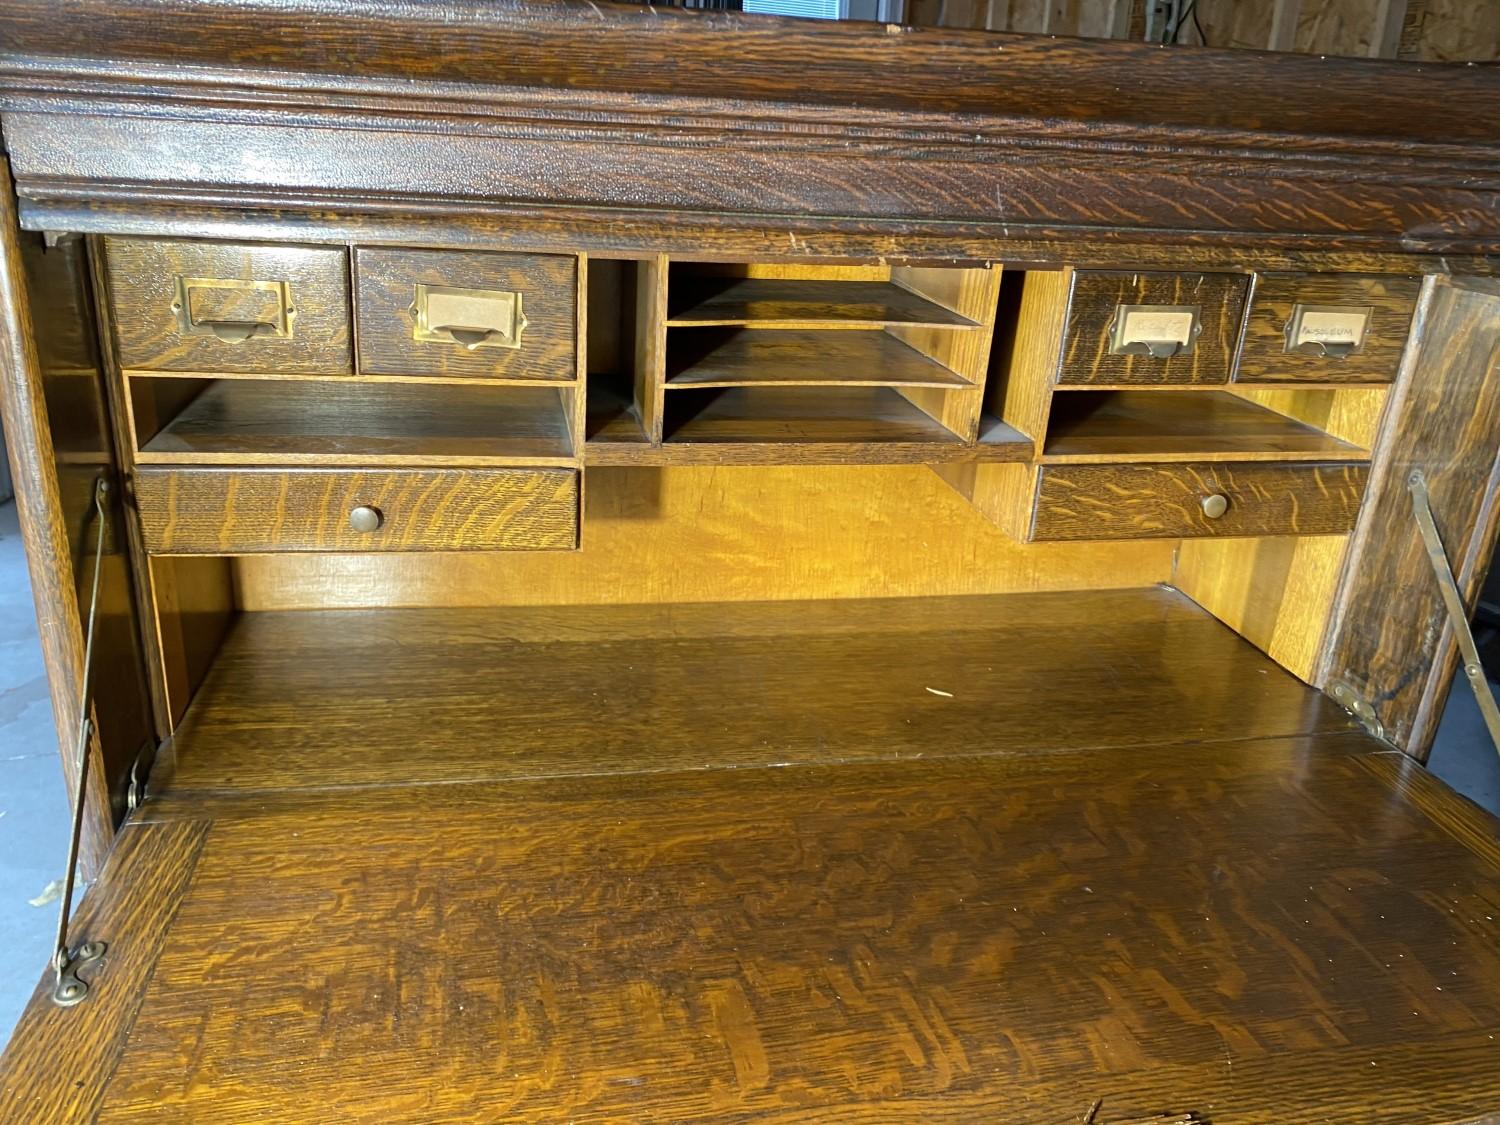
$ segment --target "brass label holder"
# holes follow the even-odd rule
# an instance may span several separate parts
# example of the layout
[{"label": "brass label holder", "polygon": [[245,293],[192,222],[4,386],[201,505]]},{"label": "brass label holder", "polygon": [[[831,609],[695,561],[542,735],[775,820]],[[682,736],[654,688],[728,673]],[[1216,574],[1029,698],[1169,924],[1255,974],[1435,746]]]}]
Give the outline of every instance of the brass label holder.
[{"label": "brass label holder", "polygon": [[1110,333],[1110,353],[1117,355],[1141,355],[1161,359],[1192,354],[1201,331],[1201,307],[1196,305],[1158,305],[1122,304],[1117,306]]},{"label": "brass label holder", "polygon": [[1366,339],[1373,306],[1328,305],[1296,303],[1284,327],[1285,343],[1284,351],[1289,354],[1302,354],[1343,359],[1362,350]]},{"label": "brass label holder", "polygon": [[[293,307],[290,282],[282,281],[177,276],[171,310],[176,316],[179,333],[185,336],[212,336],[227,343],[239,343],[252,338],[291,339],[297,310]],[[206,316],[202,304],[212,302],[223,307],[225,311]]]},{"label": "brass label holder", "polygon": [[528,323],[522,308],[522,293],[513,291],[483,290],[416,283],[411,313],[414,319],[413,339],[418,342],[457,345],[471,351],[483,348],[519,349]]}]

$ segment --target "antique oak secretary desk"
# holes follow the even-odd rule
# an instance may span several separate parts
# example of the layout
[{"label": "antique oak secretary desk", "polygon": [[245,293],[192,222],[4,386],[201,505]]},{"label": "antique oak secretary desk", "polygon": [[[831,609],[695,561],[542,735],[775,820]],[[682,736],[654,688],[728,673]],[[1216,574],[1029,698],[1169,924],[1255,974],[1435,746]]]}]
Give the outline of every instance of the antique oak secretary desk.
[{"label": "antique oak secretary desk", "polygon": [[[10,0],[0,12],[4,411],[68,781],[82,791],[78,863],[91,884],[0,1065],[2,1120],[1350,1122],[1470,1122],[1500,1108],[1500,847],[1496,824],[1421,769],[1458,652],[1441,579],[1470,599],[1494,541],[1500,418],[1500,81],[1496,71],[777,20],[582,3]],[[1447,554],[1434,569],[1417,518],[1428,512]]]}]

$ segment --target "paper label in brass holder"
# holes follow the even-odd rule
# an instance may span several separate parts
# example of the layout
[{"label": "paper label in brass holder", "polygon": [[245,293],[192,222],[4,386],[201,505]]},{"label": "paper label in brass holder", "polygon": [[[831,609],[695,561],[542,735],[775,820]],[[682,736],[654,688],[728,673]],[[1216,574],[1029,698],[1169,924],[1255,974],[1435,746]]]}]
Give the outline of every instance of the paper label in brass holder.
[{"label": "paper label in brass holder", "polygon": [[1285,326],[1285,352],[1342,358],[1360,351],[1364,344],[1373,306],[1327,305],[1297,303]]},{"label": "paper label in brass holder", "polygon": [[522,294],[518,292],[481,290],[417,283],[411,313],[415,321],[413,339],[419,342],[455,344],[471,351],[481,348],[520,349],[523,332],[528,323],[522,309]]},{"label": "paper label in brass holder", "polygon": [[238,343],[251,338],[291,339],[297,310],[292,307],[291,286],[287,281],[177,276],[171,309],[176,318],[179,333],[185,336],[213,336],[227,343]]},{"label": "paper label in brass holder", "polygon": [[1158,358],[1192,354],[1198,337],[1201,333],[1200,306],[1141,305],[1118,305],[1111,327],[1110,352],[1117,355],[1142,355]]}]

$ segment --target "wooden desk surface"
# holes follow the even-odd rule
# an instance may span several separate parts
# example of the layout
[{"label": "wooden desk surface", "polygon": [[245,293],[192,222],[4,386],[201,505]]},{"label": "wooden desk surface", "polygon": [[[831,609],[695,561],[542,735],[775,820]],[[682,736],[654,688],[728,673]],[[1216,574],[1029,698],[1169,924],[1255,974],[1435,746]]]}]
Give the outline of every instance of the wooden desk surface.
[{"label": "wooden desk surface", "polygon": [[1156,743],[1221,741],[1352,729],[1352,720],[1327,698],[1307,688],[1176,591],[1158,588],[1077,593],[693,605],[401,609],[245,613],[238,618],[152,780],[156,791],[208,793],[784,765],[1116,747],[1147,755]]},{"label": "wooden desk surface", "polygon": [[[1112,597],[1125,624],[1200,657],[1203,708],[1233,713],[1205,669],[1213,635],[1237,685],[1270,680],[1260,713],[1242,707],[1249,727],[1183,735],[1182,714],[1164,708],[1166,665],[1118,664],[1120,683],[1032,703],[1090,722],[1136,726],[1135,740],[1088,750],[954,740],[890,762],[804,758],[784,768],[676,768],[550,776],[504,767],[479,780],[455,743],[412,737],[407,770],[457,754],[448,784],[378,784],[347,770],[348,758],[280,754],[283,731],[262,731],[263,771],[280,762],[291,789],[259,788],[248,741],[217,763],[219,781],[179,760],[179,782],[136,813],[85,906],[76,933],[113,942],[86,1007],[33,1006],[0,1068],[0,1120],[468,1121],[1081,1122],[1098,1098],[1101,1125],[1171,1112],[1218,1124],[1465,1121],[1500,1104],[1500,851],[1495,822],[1381,745],[1292,704],[1311,695],[1222,628],[1165,591],[1066,598],[939,601],[925,630],[911,606],[890,602],[884,642],[911,654],[909,672],[954,638],[985,630],[981,602],[1010,616],[991,636],[1014,644],[1031,614],[1082,620]],[[748,682],[765,684],[767,710],[790,732],[812,730],[829,703],[809,697],[799,718],[769,656],[730,642],[778,640],[793,665],[835,658],[812,641],[841,635],[862,658],[880,638],[854,632],[861,605],[809,604],[799,630],[752,607],[719,607],[739,681],[702,666],[694,687],[733,720]],[[575,612],[569,665],[619,650],[605,636],[656,634],[658,672],[713,614],[678,606],[675,620],[645,609]],[[1034,664],[1047,642],[1110,653],[1111,627],[1030,632]],[[453,638],[451,661],[494,671],[496,639],[476,629]],[[247,638],[291,635],[271,618],[247,622],[225,652],[225,676],[252,658]],[[563,619],[541,609],[511,620],[509,642],[520,652]],[[435,650],[388,651],[408,682]],[[354,615],[349,630],[370,629],[365,660],[377,660],[380,623]],[[1268,734],[1276,701],[1283,719],[1313,733]],[[1004,707],[1024,716],[1020,679]],[[1153,706],[1158,736],[1140,734]]]},{"label": "wooden desk surface", "polygon": [[[306,1120],[310,1111],[343,1121],[1077,1121],[1101,1097],[1100,1123],[1189,1111],[1212,1123],[1452,1122],[1500,1104],[1500,859],[1492,822],[1360,735],[1321,736],[1124,752],[447,785],[160,804],[126,831],[79,925],[82,937],[131,929],[87,1010],[32,1009],[2,1072],[5,1120]],[[138,1011],[113,1009],[140,984]],[[42,1051],[82,1037],[76,1053]]]}]

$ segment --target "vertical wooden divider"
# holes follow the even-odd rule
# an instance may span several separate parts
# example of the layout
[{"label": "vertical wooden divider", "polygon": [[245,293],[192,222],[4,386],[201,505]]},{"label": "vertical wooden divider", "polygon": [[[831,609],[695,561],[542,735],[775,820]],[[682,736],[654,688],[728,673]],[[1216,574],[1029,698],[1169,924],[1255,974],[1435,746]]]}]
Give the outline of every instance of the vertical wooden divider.
[{"label": "vertical wooden divider", "polygon": [[977,328],[886,327],[885,332],[944,365],[973,384],[968,388],[897,387],[904,398],[967,442],[977,438],[992,345],[1002,268],[999,264],[989,268],[947,268],[893,267],[890,280],[901,287],[976,322]]},{"label": "vertical wooden divider", "polygon": [[[1060,358],[1072,282],[1072,270],[1028,272],[1023,278],[1013,273],[1011,284],[1022,283],[1019,301],[1002,300],[993,334],[1002,337],[994,344],[994,360],[982,393],[983,409],[1034,440],[1040,454]],[[933,470],[1008,535],[1022,542],[1029,540],[1038,469],[1034,463],[981,463],[934,466]]]},{"label": "vertical wooden divider", "polygon": [[132,479],[136,441],[134,411],[123,375],[116,360],[112,319],[109,314],[109,285],[104,260],[103,239],[91,235],[87,241],[89,264],[92,276],[99,345],[121,476],[126,483],[125,523],[138,604],[142,619],[143,640],[147,651],[148,683],[158,737],[164,739],[170,735],[173,724],[167,689],[166,661],[159,633],[160,622],[151,579],[147,567],[133,497]]},{"label": "vertical wooden divider", "polygon": [[572,386],[559,388],[564,409],[569,419],[570,442],[574,459],[582,466],[586,433],[586,397],[588,362],[588,325],[591,312],[588,303],[588,284],[589,262],[587,254],[581,253],[577,256],[576,288],[575,351],[575,382]]},{"label": "vertical wooden divider", "polygon": [[101,356],[121,474],[126,483],[125,523],[147,660],[148,681],[158,738],[169,738],[214,656],[235,611],[234,578],[228,558],[196,557],[147,559],[130,483],[135,467],[136,434],[126,377],[116,357],[102,238],[95,236],[88,243]]},{"label": "vertical wooden divider", "polygon": [[640,264],[637,276],[634,369],[634,395],[642,426],[649,442],[658,446],[663,440],[663,414],[666,349],[668,258],[659,254]]},{"label": "vertical wooden divider", "polygon": [[587,253],[580,253],[577,260],[576,337],[576,383],[571,389],[561,389],[565,407],[571,407],[570,419],[572,454],[578,465],[577,520],[578,543],[581,548],[584,523],[585,489],[587,485],[587,474],[583,471],[585,446],[587,435],[587,396],[589,357],[588,348],[588,326],[592,310],[588,302],[589,259]]}]

